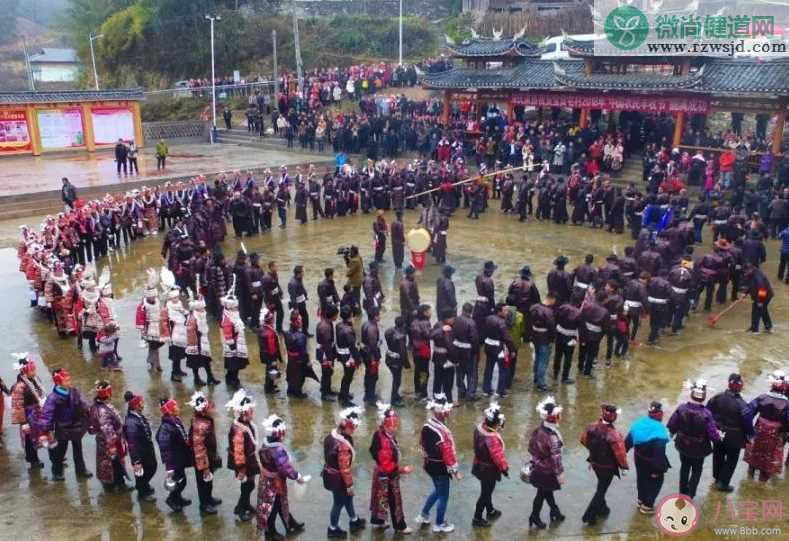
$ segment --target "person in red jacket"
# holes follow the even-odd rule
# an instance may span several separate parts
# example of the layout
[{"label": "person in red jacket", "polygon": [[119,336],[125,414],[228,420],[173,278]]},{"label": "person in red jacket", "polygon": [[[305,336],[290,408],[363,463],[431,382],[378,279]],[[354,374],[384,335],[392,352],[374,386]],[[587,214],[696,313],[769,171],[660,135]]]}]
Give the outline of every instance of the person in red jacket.
[{"label": "person in red jacket", "polygon": [[[473,527],[488,527],[492,524],[488,521],[500,517],[501,512],[493,507],[492,495],[497,482],[501,480],[501,476],[509,477],[509,468],[505,453],[505,444],[499,432],[504,426],[505,418],[498,403],[491,403],[489,407],[484,410],[484,419],[475,429],[473,438],[474,444],[474,461],[471,473],[480,480],[481,492],[476,504],[475,513],[472,523]],[[487,519],[482,516],[483,510],[487,512]]]},{"label": "person in red jacket", "polygon": [[616,406],[609,404],[602,404],[602,416],[598,421],[587,426],[582,435],[580,441],[589,451],[588,460],[597,477],[597,487],[593,497],[581,520],[589,525],[595,524],[598,517],[604,517],[610,514],[610,510],[606,504],[605,495],[614,477],[625,473],[628,469],[627,455],[623,438],[613,425],[621,411]]},{"label": "person in red jacket", "polygon": [[371,523],[374,528],[385,529],[389,526],[386,515],[390,513],[395,533],[410,534],[413,530],[407,526],[404,517],[404,512],[400,487],[400,475],[412,473],[413,467],[409,465],[401,466],[399,462],[401,453],[396,437],[399,426],[399,417],[396,411],[391,405],[377,402],[379,427],[373,435],[370,451],[376,464],[373,475],[370,507],[371,511]]}]

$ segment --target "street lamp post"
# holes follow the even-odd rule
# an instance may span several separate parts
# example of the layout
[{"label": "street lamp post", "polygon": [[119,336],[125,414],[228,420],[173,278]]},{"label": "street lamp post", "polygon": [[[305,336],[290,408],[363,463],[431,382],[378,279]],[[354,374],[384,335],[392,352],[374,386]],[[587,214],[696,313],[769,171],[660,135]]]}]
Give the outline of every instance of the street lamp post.
[{"label": "street lamp post", "polygon": [[97,71],[94,46],[94,41],[102,38],[104,34],[93,35],[92,32],[89,36],[90,48],[92,63],[95,86],[96,91],[100,90],[99,80]]},{"label": "street lamp post", "polygon": [[211,56],[212,76],[212,127],[211,144],[215,144],[215,133],[217,128],[216,117],[216,79],[215,72],[214,31],[214,23],[221,20],[221,16],[217,15],[218,16],[205,15],[205,19],[210,21]]},{"label": "street lamp post", "polygon": [[399,5],[399,65],[402,66],[403,62],[403,0],[400,0]]}]

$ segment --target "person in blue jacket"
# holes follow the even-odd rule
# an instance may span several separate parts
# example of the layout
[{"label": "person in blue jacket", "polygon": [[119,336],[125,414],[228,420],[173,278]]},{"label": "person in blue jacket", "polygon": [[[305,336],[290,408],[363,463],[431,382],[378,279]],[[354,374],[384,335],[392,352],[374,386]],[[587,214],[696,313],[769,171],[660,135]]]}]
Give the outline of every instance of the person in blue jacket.
[{"label": "person in blue jacket", "polygon": [[643,514],[654,514],[654,503],[662,487],[665,473],[670,467],[666,454],[666,446],[670,439],[668,431],[662,423],[663,411],[661,402],[653,401],[650,405],[647,415],[636,420],[630,428],[625,440],[625,446],[627,450],[634,449],[634,457],[637,479],[638,509]]}]

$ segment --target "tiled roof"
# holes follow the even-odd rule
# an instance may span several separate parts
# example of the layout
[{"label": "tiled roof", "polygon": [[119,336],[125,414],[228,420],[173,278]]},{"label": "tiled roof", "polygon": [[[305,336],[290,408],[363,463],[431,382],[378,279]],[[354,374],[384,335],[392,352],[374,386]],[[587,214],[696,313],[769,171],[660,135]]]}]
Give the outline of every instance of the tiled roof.
[{"label": "tiled roof", "polygon": [[437,74],[425,76],[422,82],[426,88],[447,89],[478,88],[482,89],[519,88],[543,89],[548,88],[569,88],[607,90],[680,90],[707,93],[731,93],[789,95],[789,59],[758,60],[753,58],[731,59],[708,58],[697,72],[681,76],[675,76],[644,73],[586,75],[583,71],[583,62],[578,60],[556,62],[531,58],[527,58],[513,68],[494,70],[480,70],[460,68]]},{"label": "tiled roof", "polygon": [[731,59],[716,59],[707,60],[699,90],[718,92],[745,93],[759,93],[789,95],[789,58],[776,58],[765,60],[753,58]]},{"label": "tiled roof", "polygon": [[143,99],[143,93],[142,89],[119,89],[117,90],[77,90],[42,92],[32,92],[28,91],[18,92],[0,92],[0,104],[56,103],[73,102],[119,100],[138,101]]},{"label": "tiled roof", "polygon": [[525,39],[501,38],[503,39],[481,38],[473,38],[475,39],[466,40],[462,43],[448,46],[455,56],[464,57],[486,57],[509,56],[539,56],[541,50],[529,41]]},{"label": "tiled roof", "polygon": [[677,76],[670,76],[659,74],[640,73],[622,74],[615,74],[595,73],[588,75],[582,71],[572,70],[565,70],[557,65],[555,69],[555,78],[558,85],[575,88],[610,90],[639,90],[646,89],[657,90],[688,89],[696,87],[702,80],[703,68],[695,73]]},{"label": "tiled roof", "polygon": [[34,54],[30,56],[30,63],[80,63],[80,61],[75,50],[68,48],[42,48],[40,54]]}]

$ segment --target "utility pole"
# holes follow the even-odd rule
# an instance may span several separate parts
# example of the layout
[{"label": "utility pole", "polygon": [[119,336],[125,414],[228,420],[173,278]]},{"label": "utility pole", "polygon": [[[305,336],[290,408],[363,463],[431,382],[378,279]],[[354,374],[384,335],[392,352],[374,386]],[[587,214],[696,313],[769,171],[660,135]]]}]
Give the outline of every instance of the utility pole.
[{"label": "utility pole", "polygon": [[277,44],[277,34],[276,29],[272,29],[273,55],[273,67],[274,89],[275,99],[279,92],[278,69]]},{"label": "utility pole", "polygon": [[95,36],[91,33],[89,36],[90,48],[92,63],[95,86],[96,91],[100,90],[99,80],[97,71],[95,54],[94,45],[94,41],[99,39],[103,37],[103,33]]},{"label": "utility pole", "polygon": [[22,38],[23,50],[25,58],[25,62],[26,70],[28,76],[30,89],[32,91],[36,91],[35,84],[31,64],[27,47],[26,40],[25,36],[21,36]]},{"label": "utility pole", "polygon": [[298,20],[295,7],[295,0],[292,8],[293,30],[295,46],[295,52],[297,73],[297,77],[300,91],[304,93],[304,85],[302,60],[300,46],[299,31]]},{"label": "utility pole", "polygon": [[399,5],[399,65],[402,66],[403,64],[403,0],[400,0]]},{"label": "utility pole", "polygon": [[217,127],[216,118],[216,79],[215,72],[214,25],[216,21],[221,21],[221,16],[215,16],[205,15],[205,18],[210,21],[211,58],[212,76],[212,125],[211,144],[215,143],[214,136]]}]

